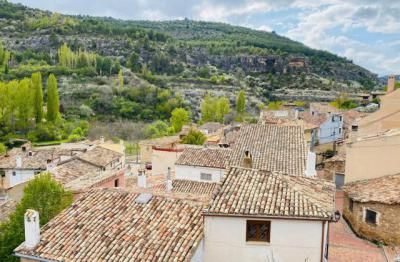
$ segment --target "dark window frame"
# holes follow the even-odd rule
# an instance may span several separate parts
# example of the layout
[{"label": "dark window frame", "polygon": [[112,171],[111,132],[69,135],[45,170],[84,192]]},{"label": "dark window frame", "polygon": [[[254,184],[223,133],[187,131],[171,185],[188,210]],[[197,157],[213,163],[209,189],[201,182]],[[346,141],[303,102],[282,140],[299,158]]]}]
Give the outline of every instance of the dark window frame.
[{"label": "dark window frame", "polygon": [[[203,181],[212,181],[212,175],[211,173],[207,173],[201,172],[200,175],[200,179]],[[208,178],[205,178],[206,177]]]},{"label": "dark window frame", "polygon": [[[271,221],[263,220],[246,220],[246,242],[261,242],[270,243],[271,237]],[[250,236],[249,227],[252,226],[256,229],[254,237]],[[266,230],[267,232],[264,238],[263,239],[261,235],[262,233],[262,226],[267,226]]]},{"label": "dark window frame", "polygon": [[115,179],[114,182],[114,187],[119,187],[119,179]]},{"label": "dark window frame", "polygon": [[378,212],[375,211],[368,208],[366,208],[365,211],[365,217],[364,221],[369,224],[376,225],[378,224]]}]

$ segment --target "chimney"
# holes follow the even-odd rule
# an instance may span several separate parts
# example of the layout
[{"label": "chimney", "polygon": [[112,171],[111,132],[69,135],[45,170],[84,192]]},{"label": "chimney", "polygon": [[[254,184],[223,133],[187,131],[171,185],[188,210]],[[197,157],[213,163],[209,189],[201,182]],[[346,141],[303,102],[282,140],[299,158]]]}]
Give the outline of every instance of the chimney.
[{"label": "chimney", "polygon": [[248,168],[252,168],[252,156],[249,151],[245,151],[245,154],[243,160],[242,167]]},{"label": "chimney", "polygon": [[24,217],[25,238],[25,246],[28,248],[33,248],[39,243],[40,239],[40,233],[39,218],[39,214],[36,210],[28,209],[25,214]]},{"label": "chimney", "polygon": [[387,89],[387,93],[390,93],[394,91],[395,89],[396,80],[396,76],[394,75],[389,75],[388,78]]},{"label": "chimney", "polygon": [[309,151],[307,156],[306,169],[306,175],[307,177],[311,177],[316,176],[316,154],[313,152]]},{"label": "chimney", "polygon": [[105,140],[104,136],[100,136],[100,144],[104,144]]},{"label": "chimney", "polygon": [[171,169],[172,168],[168,167],[168,171],[166,181],[166,189],[169,193],[171,191],[173,187],[172,184],[171,173]]},{"label": "chimney", "polygon": [[147,182],[146,180],[146,176],[144,170],[139,170],[138,179],[137,178],[138,186],[138,187],[142,188],[146,188],[147,187],[146,182]]},{"label": "chimney", "polygon": [[18,155],[17,157],[16,155],[16,168],[21,168],[22,166],[22,157]]}]

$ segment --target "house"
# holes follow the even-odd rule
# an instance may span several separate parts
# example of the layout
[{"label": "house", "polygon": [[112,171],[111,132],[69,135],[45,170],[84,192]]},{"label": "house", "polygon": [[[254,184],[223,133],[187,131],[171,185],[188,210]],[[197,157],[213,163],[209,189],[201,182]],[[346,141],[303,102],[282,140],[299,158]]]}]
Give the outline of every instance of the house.
[{"label": "house", "polygon": [[369,135],[375,135],[387,131],[387,130],[400,128],[400,89],[392,90],[390,92],[388,88],[388,93],[380,98],[381,100],[379,110],[363,118],[354,126],[352,136],[357,137],[361,137]]},{"label": "house", "polygon": [[355,110],[345,110],[347,111],[343,111],[343,127],[344,139],[348,139],[353,131],[354,128],[357,128],[358,124],[357,124],[362,118],[367,116],[367,114],[365,113],[359,112]]},{"label": "house", "polygon": [[186,147],[190,146],[192,145],[187,145],[179,144],[172,148],[169,147],[153,146],[152,151],[151,163],[152,165],[152,174],[155,175],[165,175],[167,172],[168,168],[170,168],[174,169],[174,164],[182,153]]},{"label": "house", "polygon": [[[312,118],[316,118],[315,122],[319,127],[317,135],[319,144],[323,144],[335,142],[343,139],[343,117],[342,112],[334,107],[327,103],[310,103],[310,114]],[[300,118],[306,121],[310,121],[306,118],[310,118],[310,117],[307,113],[300,115]]]},{"label": "house", "polygon": [[[312,121],[305,121],[299,117],[302,113],[304,116],[304,113],[297,110],[265,110],[260,113],[260,117],[258,123],[261,124],[266,124],[289,125],[298,125],[303,126],[305,138],[308,146],[311,150],[317,141],[317,136],[319,125],[321,123],[316,123]],[[313,116],[311,119],[314,120]]]},{"label": "house", "polygon": [[56,181],[60,182],[65,188],[73,193],[74,199],[77,199],[79,196],[93,188],[98,187],[125,187],[125,182],[124,169],[116,166],[115,169],[104,170],[102,167],[83,160],[78,157],[73,158],[63,162],[49,171],[50,171]]},{"label": "house", "polygon": [[400,172],[399,160],[400,150],[400,129],[394,129],[380,134],[363,137],[354,138],[346,144],[345,183],[361,180],[382,177],[388,175],[395,174]]},{"label": "house", "polygon": [[181,140],[180,140],[179,136],[166,136],[168,137],[164,137],[152,139],[143,140],[139,142],[140,152],[140,160],[142,164],[147,163],[152,161],[152,159],[153,147],[168,148],[172,149],[177,147],[175,146],[180,143]]},{"label": "house", "polygon": [[210,205],[204,212],[204,261],[254,261],[288,261],[292,262],[301,261],[326,261],[328,257],[328,224],[333,221],[334,207],[334,186],[332,182],[303,176],[289,175],[278,172],[263,171],[246,168],[232,167],[223,182],[219,191],[212,200]]},{"label": "house", "polygon": [[241,127],[238,137],[232,148],[232,153],[230,161],[230,166],[240,166],[269,171],[273,171],[286,173],[294,175],[305,176],[316,176],[315,165],[315,154],[308,151],[305,140],[303,127],[299,126],[268,125],[258,124],[249,124]]},{"label": "house", "polygon": [[324,180],[325,179],[336,182],[335,183],[337,188],[339,189],[344,185],[345,177],[345,163],[346,157],[344,153],[343,152],[339,152],[338,154],[334,156],[323,161]]},{"label": "house", "polygon": [[95,189],[85,194],[75,202],[72,206],[55,217],[39,231],[39,213],[33,210],[28,210],[25,215],[25,242],[15,249],[15,255],[23,261],[197,261],[202,261],[203,219],[201,215],[203,203],[145,193],[132,193],[119,189]]},{"label": "house", "polygon": [[5,189],[9,189],[15,186],[26,182],[32,179],[36,175],[54,166],[59,162],[70,158],[80,153],[82,149],[77,149],[71,148],[67,149],[60,147],[38,148],[32,148],[28,143],[19,148],[14,148],[1,157],[0,155],[0,169],[1,187]]},{"label": "house", "polygon": [[225,126],[222,124],[218,122],[207,122],[199,127],[198,130],[205,134],[206,135],[215,134],[213,133],[221,132],[224,128]]},{"label": "house", "polygon": [[125,168],[125,154],[100,146],[102,145],[91,148],[84,153],[77,156],[82,161],[87,162],[98,167],[104,171],[109,170],[119,170]]},{"label": "house", "polygon": [[181,179],[206,182],[220,182],[229,162],[230,156],[232,152],[232,149],[216,148],[209,148],[205,147],[203,148],[186,148],[175,163],[175,179]]},{"label": "house", "polygon": [[400,245],[400,174],[399,174],[357,181],[346,184],[344,188],[345,193],[343,214],[350,223],[353,229],[359,235],[372,241],[382,242],[388,244]]}]

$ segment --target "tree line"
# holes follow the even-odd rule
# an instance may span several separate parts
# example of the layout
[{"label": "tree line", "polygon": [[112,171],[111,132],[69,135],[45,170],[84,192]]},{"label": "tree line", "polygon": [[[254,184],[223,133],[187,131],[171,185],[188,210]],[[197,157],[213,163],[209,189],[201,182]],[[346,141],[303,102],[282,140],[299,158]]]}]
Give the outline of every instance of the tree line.
[{"label": "tree line", "polygon": [[37,72],[32,74],[31,78],[25,78],[21,80],[13,80],[9,82],[0,82],[0,128],[12,131],[23,131],[32,126],[32,125],[41,123],[45,120],[49,122],[54,122],[60,117],[59,108],[59,97],[56,77],[52,74],[48,76],[46,85],[47,91],[46,107],[45,108],[42,79],[41,73]]}]

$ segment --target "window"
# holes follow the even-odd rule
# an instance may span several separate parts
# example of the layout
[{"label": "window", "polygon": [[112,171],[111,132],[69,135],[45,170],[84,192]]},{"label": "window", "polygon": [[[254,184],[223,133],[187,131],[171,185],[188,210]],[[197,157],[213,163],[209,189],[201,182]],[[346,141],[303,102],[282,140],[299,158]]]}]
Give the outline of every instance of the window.
[{"label": "window", "polygon": [[339,134],[343,133],[342,132],[342,128],[339,128]]},{"label": "window", "polygon": [[335,122],[335,118],[336,117],[332,116],[332,122]]},{"label": "window", "polygon": [[354,201],[351,199],[349,199],[349,209],[352,213],[353,211]]},{"label": "window", "polygon": [[270,242],[270,236],[271,222],[269,221],[261,221],[247,220],[246,231],[246,241]]},{"label": "window", "polygon": [[365,212],[365,222],[372,224],[377,224],[377,212],[374,211],[369,209],[366,209]]},{"label": "window", "polygon": [[14,170],[12,173],[13,176],[16,176],[16,172]]},{"label": "window", "polygon": [[117,180],[114,180],[114,187],[119,187],[119,179],[115,179]]},{"label": "window", "polygon": [[208,173],[203,173],[199,174],[201,175],[200,179],[203,180],[211,181],[212,179],[212,175]]},{"label": "window", "polygon": [[341,123],[342,119],[342,116],[339,116],[339,120]]},{"label": "window", "polygon": [[358,131],[358,125],[352,125],[352,131]]}]

